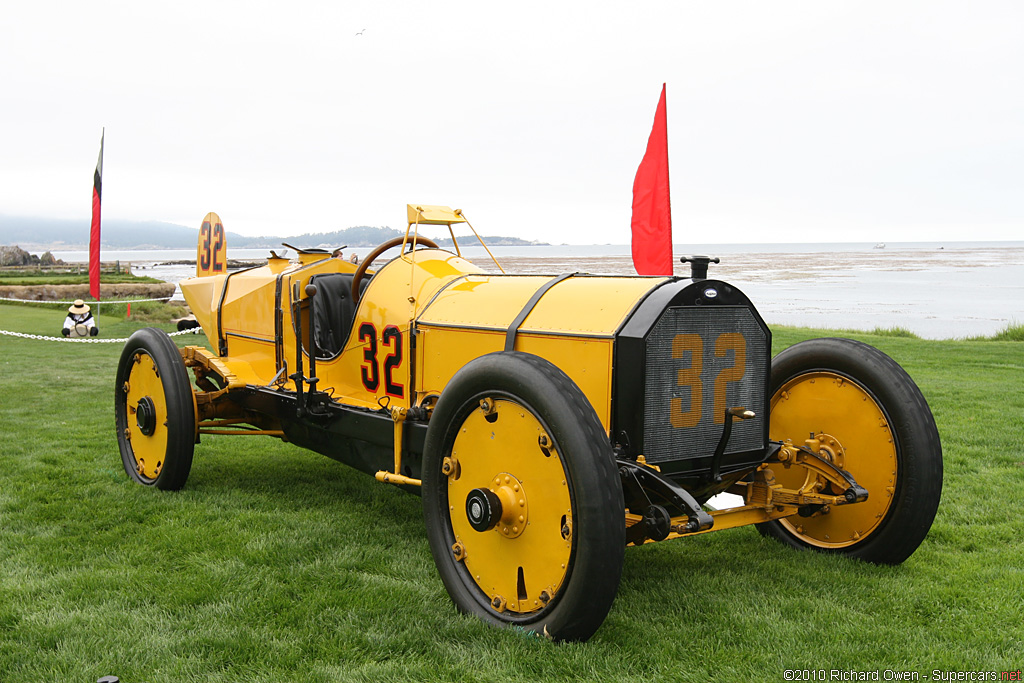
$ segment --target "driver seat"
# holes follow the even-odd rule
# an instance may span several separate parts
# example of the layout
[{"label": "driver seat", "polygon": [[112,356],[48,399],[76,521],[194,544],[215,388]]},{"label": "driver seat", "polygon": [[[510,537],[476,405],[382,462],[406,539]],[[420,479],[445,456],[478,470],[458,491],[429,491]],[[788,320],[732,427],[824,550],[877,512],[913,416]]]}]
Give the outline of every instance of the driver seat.
[{"label": "driver seat", "polygon": [[[313,312],[314,334],[318,359],[332,359],[341,352],[349,336],[354,319],[356,307],[351,296],[352,273],[327,273],[315,275],[310,278],[310,284],[316,285],[317,293],[313,300]],[[360,298],[369,282],[370,276],[366,276],[360,284]]]}]

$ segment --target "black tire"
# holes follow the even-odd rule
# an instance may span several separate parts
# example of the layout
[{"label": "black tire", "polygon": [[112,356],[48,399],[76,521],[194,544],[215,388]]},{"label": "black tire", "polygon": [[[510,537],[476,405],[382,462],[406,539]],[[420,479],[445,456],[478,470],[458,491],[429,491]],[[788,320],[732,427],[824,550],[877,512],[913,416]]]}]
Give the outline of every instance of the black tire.
[{"label": "black tire", "polygon": [[[861,506],[880,506],[871,527],[844,539],[842,547],[829,547],[834,539],[806,530],[807,521],[796,516],[757,525],[760,532],[794,548],[833,552],[879,564],[899,564],[909,557],[925,538],[934,519],[941,496],[943,470],[940,438],[931,411],[916,384],[894,360],[872,346],[848,339],[826,338],[798,343],[773,358],[770,385],[773,439],[791,438],[797,446],[812,433],[836,435],[837,442],[852,442],[861,437],[857,432],[873,431],[858,423],[857,414],[864,410],[868,419],[880,412],[882,418],[876,419],[882,435],[891,434],[883,448],[845,452],[845,469],[870,491],[867,502],[840,507],[819,519],[842,528],[840,515],[849,515]],[[804,397],[815,396],[813,401],[802,400],[795,409],[807,417],[799,427],[791,428],[792,434],[776,433],[775,414],[785,412],[784,403],[794,397],[802,384]],[[835,417],[837,401],[830,400],[841,391],[860,392],[851,414]],[[881,485],[866,486],[867,479],[881,477],[892,477]],[[890,453],[879,458],[874,453]],[[822,380],[813,388],[814,379]]]},{"label": "black tire", "polygon": [[[435,564],[457,609],[495,625],[520,627],[557,640],[584,641],[602,624],[617,594],[624,559],[625,529],[623,494],[609,441],[591,404],[575,383],[563,372],[543,358],[516,352],[499,352],[476,358],[457,372],[442,393],[431,418],[425,444],[422,491],[427,532]],[[458,455],[459,477],[468,481],[452,481],[442,472],[459,436],[482,418],[491,421],[480,404],[486,398],[494,408],[492,442],[496,433],[532,438],[533,448],[508,449],[511,439],[493,449],[501,452],[506,471],[513,478],[536,473],[532,480],[523,479],[523,490],[527,496],[552,483],[551,471],[563,471],[559,493],[571,501],[571,513],[559,520],[534,510],[549,496],[529,498],[530,519],[518,539],[501,538],[499,524],[488,532],[469,531],[464,539],[468,554],[460,563],[452,553],[457,540],[452,521],[465,531],[467,497],[449,501],[449,488],[490,485],[493,474],[484,465],[472,477],[468,472],[487,457],[480,449]],[[558,570],[553,563],[546,564],[561,578],[555,593],[538,603],[523,584],[517,609],[497,609],[469,570],[474,550],[481,544],[498,544],[515,562],[519,557],[519,581],[523,581],[523,564],[535,559],[536,548],[551,540],[551,530],[560,524],[564,546],[559,547],[568,559]],[[539,424],[539,431],[523,430],[520,425]],[[480,559],[479,550],[475,562],[494,562],[498,557]],[[538,440],[549,445],[548,452],[537,446]],[[539,468],[554,467],[544,477]],[[545,462],[546,453],[558,456]],[[571,540],[564,535],[569,527]]]},{"label": "black tire", "polygon": [[196,411],[193,392],[183,360],[178,348],[166,333],[155,328],[145,328],[135,332],[125,343],[117,369],[115,385],[115,420],[122,463],[130,478],[140,484],[166,490],[177,490],[183,487],[190,472],[196,436]]}]

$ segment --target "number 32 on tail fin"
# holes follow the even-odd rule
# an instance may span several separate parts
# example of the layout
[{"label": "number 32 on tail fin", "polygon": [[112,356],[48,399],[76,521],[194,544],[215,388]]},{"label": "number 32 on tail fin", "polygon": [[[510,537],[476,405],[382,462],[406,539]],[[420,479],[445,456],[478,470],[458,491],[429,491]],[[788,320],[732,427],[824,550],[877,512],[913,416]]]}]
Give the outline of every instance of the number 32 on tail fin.
[{"label": "number 32 on tail fin", "polygon": [[205,217],[199,232],[197,251],[196,276],[201,277],[219,274],[226,272],[226,234],[221,220],[216,213],[210,212]]}]

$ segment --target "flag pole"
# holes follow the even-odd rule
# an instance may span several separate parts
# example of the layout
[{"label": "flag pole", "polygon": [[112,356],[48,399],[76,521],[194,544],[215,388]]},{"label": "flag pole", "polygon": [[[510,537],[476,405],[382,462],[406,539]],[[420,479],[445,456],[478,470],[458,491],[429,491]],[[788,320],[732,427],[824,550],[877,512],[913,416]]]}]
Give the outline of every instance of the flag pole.
[{"label": "flag pole", "polygon": [[105,135],[105,126],[101,133],[101,145],[96,168],[94,174],[94,184],[92,200],[92,212],[90,230],[89,255],[89,288],[90,294],[97,303],[97,316],[99,312],[100,290],[100,240],[101,218],[102,174],[103,158]]}]

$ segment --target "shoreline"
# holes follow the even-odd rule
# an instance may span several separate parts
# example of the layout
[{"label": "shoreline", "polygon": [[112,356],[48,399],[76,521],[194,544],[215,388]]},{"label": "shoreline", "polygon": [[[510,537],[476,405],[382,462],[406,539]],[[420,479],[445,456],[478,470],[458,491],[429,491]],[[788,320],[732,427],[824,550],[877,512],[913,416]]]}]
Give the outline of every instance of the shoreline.
[{"label": "shoreline", "polygon": [[[770,251],[720,252],[716,249],[690,250],[721,257],[722,263],[710,265],[709,278],[726,282],[746,293],[769,325],[785,325],[828,330],[865,330],[902,328],[926,339],[959,339],[994,335],[1024,320],[1024,242],[996,244],[971,243],[944,249],[924,247],[875,249],[867,244],[854,251],[824,251],[824,245],[804,245],[807,251]],[[595,246],[576,252],[557,247],[495,248],[495,255],[507,272],[528,275],[580,272],[618,276],[635,275],[628,246],[611,255],[603,247]],[[175,283],[195,274],[193,251],[182,253],[132,254],[134,272]],[[463,255],[487,273],[499,272],[482,249],[463,249]],[[228,262],[244,267],[265,264],[266,251],[243,251]],[[675,276],[689,277],[689,266],[675,262]],[[345,250],[363,256],[362,250]]]}]

